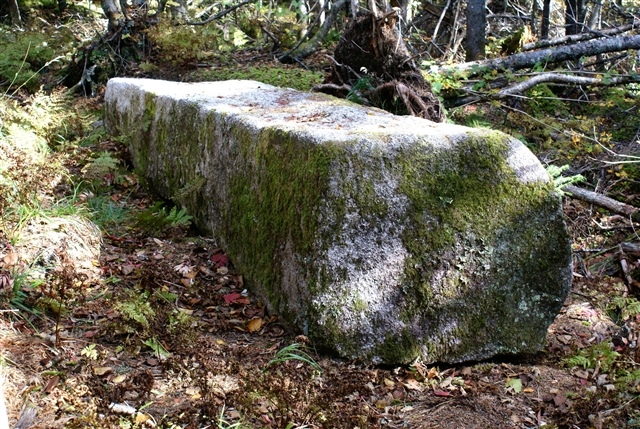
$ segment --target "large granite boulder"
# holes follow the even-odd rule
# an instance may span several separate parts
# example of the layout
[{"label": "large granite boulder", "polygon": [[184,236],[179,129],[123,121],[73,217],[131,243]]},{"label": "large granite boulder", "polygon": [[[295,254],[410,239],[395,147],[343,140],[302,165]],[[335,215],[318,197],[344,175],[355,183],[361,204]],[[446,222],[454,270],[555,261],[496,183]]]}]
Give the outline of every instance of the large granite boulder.
[{"label": "large granite boulder", "polygon": [[408,363],[418,356],[428,362],[456,362],[481,359],[497,354],[538,351],[569,290],[571,275],[570,244],[561,209],[561,200],[542,165],[522,143],[502,133],[397,116],[327,96],[278,88],[250,80],[191,84],[152,80],[111,79],[106,90],[105,120],[110,134],[126,136],[137,171],[155,192],[186,207],[200,228],[218,239],[249,286],[281,320],[310,337],[316,346],[329,348],[344,357],[391,364]]}]

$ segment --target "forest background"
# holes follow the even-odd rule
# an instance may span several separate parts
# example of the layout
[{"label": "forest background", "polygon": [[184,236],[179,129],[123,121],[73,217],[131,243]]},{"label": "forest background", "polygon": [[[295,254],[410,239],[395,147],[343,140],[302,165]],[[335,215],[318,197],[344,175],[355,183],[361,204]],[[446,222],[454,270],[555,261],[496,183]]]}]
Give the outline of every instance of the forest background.
[{"label": "forest background", "polygon": [[[640,353],[637,342],[640,319],[640,238],[637,233],[640,153],[638,1],[593,0],[494,1],[470,0],[378,2],[338,1],[127,1],[1,0],[0,7],[0,365],[10,427],[314,428],[318,427],[521,428],[605,428],[640,427]],[[566,220],[573,236],[574,282],[571,295],[550,331],[544,351],[534,356],[511,356],[458,366],[428,365],[418,361],[406,367],[386,368],[338,360],[314,350],[305,338],[289,332],[253,298],[223,250],[191,228],[189,214],[165,201],[158,201],[140,185],[122,143],[106,135],[100,119],[105,81],[114,76],[150,77],[184,81],[251,79],[302,90],[323,90],[359,103],[471,126],[503,130],[524,142],[546,166],[564,195]],[[365,39],[382,49],[361,55],[345,47],[359,46],[362,35],[349,30],[364,16],[372,22]],[[393,47],[391,61],[384,62],[384,48]]]}]

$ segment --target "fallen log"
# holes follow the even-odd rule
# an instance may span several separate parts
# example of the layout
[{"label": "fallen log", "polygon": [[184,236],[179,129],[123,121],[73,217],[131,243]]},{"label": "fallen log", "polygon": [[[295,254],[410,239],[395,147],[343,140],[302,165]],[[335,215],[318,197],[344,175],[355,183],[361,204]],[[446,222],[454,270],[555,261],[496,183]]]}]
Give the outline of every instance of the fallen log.
[{"label": "fallen log", "polygon": [[450,66],[441,67],[440,72],[447,73],[466,71],[468,77],[473,77],[491,70],[518,70],[532,67],[537,64],[548,65],[564,61],[581,59],[581,57],[640,48],[640,34],[631,36],[622,36],[593,40],[540,50],[517,53],[507,57],[468,62]]},{"label": "fallen log", "polygon": [[621,202],[601,194],[578,187],[574,185],[568,185],[562,188],[565,192],[576,198],[607,209],[615,213],[623,215],[636,221],[640,221],[640,209],[638,208]]}]

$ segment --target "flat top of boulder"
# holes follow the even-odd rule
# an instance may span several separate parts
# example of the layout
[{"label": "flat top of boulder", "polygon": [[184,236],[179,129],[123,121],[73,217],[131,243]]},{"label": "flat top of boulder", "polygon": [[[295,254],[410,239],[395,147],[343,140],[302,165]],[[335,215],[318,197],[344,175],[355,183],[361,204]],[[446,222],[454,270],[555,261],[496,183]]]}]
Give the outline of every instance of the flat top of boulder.
[{"label": "flat top of boulder", "polygon": [[[272,127],[304,134],[319,143],[330,141],[337,142],[350,142],[358,145],[358,150],[369,148],[392,150],[398,146],[414,145],[417,141],[436,147],[468,138],[470,133],[481,135],[485,138],[487,133],[502,134],[496,131],[478,129],[447,123],[437,123],[417,117],[395,115],[380,109],[360,105],[324,94],[304,92],[287,88],[281,88],[252,80],[237,80],[190,83],[134,78],[114,78],[109,81],[106,99],[116,99],[118,111],[128,111],[131,98],[127,93],[129,88],[178,101],[197,104],[202,110],[212,110],[233,116],[237,115],[258,128]],[[521,183],[546,182],[549,178],[545,171],[539,168],[539,160],[520,142],[512,137],[509,143],[510,151],[507,161],[514,170]]]}]

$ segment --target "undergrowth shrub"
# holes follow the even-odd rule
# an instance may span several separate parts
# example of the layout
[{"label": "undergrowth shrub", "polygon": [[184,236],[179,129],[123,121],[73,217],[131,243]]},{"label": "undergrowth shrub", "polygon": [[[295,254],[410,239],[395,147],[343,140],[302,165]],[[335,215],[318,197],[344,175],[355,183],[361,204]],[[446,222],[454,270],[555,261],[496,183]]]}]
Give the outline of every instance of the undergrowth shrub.
[{"label": "undergrowth shrub", "polygon": [[62,60],[65,51],[70,49],[70,45],[74,39],[72,34],[68,29],[62,28],[58,30],[45,33],[32,31],[16,32],[6,27],[0,27],[0,71],[0,85],[4,88],[4,92],[14,91],[22,87],[32,93],[36,92],[42,83],[41,71],[48,67],[60,67],[61,64],[55,64]]},{"label": "undergrowth shrub", "polygon": [[224,43],[223,32],[215,23],[211,23],[201,26],[176,26],[167,21],[162,21],[157,25],[152,27],[147,30],[147,36],[154,47],[160,60],[176,66],[187,65],[195,66],[197,62],[202,61],[213,56],[215,52],[219,50],[220,45]]}]

